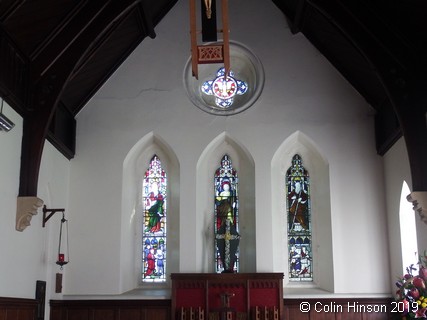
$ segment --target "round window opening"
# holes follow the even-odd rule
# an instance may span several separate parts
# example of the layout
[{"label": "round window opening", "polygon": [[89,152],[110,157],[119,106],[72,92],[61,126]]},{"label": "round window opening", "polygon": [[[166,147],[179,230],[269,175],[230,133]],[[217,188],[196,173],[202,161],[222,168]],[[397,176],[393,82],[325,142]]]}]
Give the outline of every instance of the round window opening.
[{"label": "round window opening", "polygon": [[245,46],[239,43],[230,41],[230,70],[227,76],[225,74],[224,65],[220,63],[204,64],[198,64],[198,79],[192,76],[191,57],[187,62],[184,71],[184,83],[188,96],[192,103],[202,110],[211,114],[218,115],[229,115],[236,114],[245,110],[254,104],[260,95],[262,91],[264,83],[264,71],[260,60]]}]

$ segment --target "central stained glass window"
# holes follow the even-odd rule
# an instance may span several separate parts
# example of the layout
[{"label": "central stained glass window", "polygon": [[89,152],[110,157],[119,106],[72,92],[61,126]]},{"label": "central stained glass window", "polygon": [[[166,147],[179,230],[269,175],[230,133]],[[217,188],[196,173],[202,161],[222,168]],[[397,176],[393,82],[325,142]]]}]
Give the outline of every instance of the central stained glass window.
[{"label": "central stained glass window", "polygon": [[241,95],[245,94],[248,90],[248,84],[244,81],[236,79],[233,71],[230,70],[228,76],[225,76],[225,68],[220,68],[216,74],[216,78],[212,80],[206,81],[202,84],[201,89],[204,94],[209,95],[215,95],[215,102],[218,107],[225,108],[229,108],[233,103],[236,95]]},{"label": "central stained glass window", "polygon": [[239,271],[239,243],[240,237],[239,233],[238,202],[238,178],[236,170],[232,166],[231,160],[228,155],[224,155],[221,161],[221,166],[216,170],[214,179],[215,195],[215,220],[214,224],[215,238],[215,255],[216,273],[234,273]]}]

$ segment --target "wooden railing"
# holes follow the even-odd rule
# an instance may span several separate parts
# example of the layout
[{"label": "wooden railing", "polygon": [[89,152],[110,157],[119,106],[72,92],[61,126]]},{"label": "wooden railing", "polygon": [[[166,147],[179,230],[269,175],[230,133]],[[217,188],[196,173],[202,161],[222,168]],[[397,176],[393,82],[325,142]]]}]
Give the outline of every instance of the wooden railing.
[{"label": "wooden railing", "polygon": [[50,320],[170,320],[170,312],[171,300],[167,299],[163,300],[50,300]]},{"label": "wooden railing", "polygon": [[4,297],[0,297],[0,320],[37,320],[37,310],[38,304],[37,300],[33,299],[11,298]]},{"label": "wooden railing", "polygon": [[[50,320],[168,320],[172,319],[171,309],[172,301],[168,299],[164,300],[58,300],[50,301]],[[388,298],[355,298],[347,299],[341,298],[331,299],[283,299],[284,320],[382,320],[397,319],[399,315],[393,312],[393,300]],[[6,320],[14,319],[24,320],[33,318],[19,317],[21,318],[6,318]],[[307,308],[308,306],[310,310],[305,309],[301,312],[301,308]],[[0,312],[0,319],[3,319]]]}]

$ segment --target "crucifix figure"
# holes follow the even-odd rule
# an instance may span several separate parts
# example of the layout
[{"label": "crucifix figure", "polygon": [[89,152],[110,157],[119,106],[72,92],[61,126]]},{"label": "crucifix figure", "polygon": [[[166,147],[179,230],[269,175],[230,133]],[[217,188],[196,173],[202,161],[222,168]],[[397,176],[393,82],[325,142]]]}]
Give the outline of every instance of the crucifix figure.
[{"label": "crucifix figure", "polygon": [[211,9],[212,4],[212,0],[204,0],[205,5],[206,9],[206,15],[207,19],[211,19],[212,13],[212,7]]},{"label": "crucifix figure", "polygon": [[230,219],[226,219],[219,229],[216,235],[216,239],[217,245],[220,255],[224,270],[223,273],[233,273],[234,265],[237,259],[236,255],[238,248],[239,244],[240,236],[237,231],[235,226]]}]

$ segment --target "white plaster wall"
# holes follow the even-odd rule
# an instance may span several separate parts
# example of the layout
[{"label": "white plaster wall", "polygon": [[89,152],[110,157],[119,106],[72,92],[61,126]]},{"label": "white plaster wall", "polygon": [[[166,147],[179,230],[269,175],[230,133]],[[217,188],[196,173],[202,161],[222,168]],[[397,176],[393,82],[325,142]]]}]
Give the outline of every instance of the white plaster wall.
[{"label": "white plaster wall", "polygon": [[[22,135],[22,119],[4,102],[3,113],[11,120],[15,123],[15,127],[8,133],[0,131],[0,149],[6,151],[1,153],[0,162],[1,173],[0,186],[0,197],[2,205],[0,211],[1,218],[0,231],[2,238],[0,242],[1,261],[0,266],[0,296],[21,297],[19,296],[32,297],[34,291],[29,288],[35,288],[35,280],[37,277],[37,271],[33,268],[29,268],[28,263],[29,260],[36,261],[40,268],[40,248],[43,240],[38,236],[39,230],[30,227],[31,231],[22,233],[15,231],[16,206],[19,184],[20,156]],[[34,217],[31,224],[37,224]],[[33,240],[37,236],[37,241]]]},{"label": "white plaster wall", "polygon": [[[412,193],[412,183],[411,174],[405,141],[402,137],[387,153],[384,157],[385,185],[389,239],[390,247],[390,278],[391,288],[393,292],[396,290],[394,283],[397,277],[401,276],[402,271],[405,266],[402,261],[399,216],[399,204],[403,181],[406,181]],[[418,250],[421,255],[427,247],[427,240],[425,235],[427,232],[427,226],[420,218],[418,214],[415,213],[418,244]]]},{"label": "white plaster wall", "polygon": [[254,106],[240,114],[228,117],[213,116],[201,111],[188,100],[182,84],[182,72],[189,55],[189,29],[187,1],[179,1],[167,16],[156,28],[157,38],[145,40],[116,72],[77,117],[77,153],[71,164],[70,193],[70,208],[73,219],[73,263],[67,267],[65,292],[69,294],[120,294],[120,244],[122,225],[122,169],[125,156],[143,136],[150,132],[162,137],[175,153],[180,165],[180,236],[181,246],[179,269],[170,272],[202,272],[202,264],[197,254],[202,235],[194,233],[198,214],[193,196],[197,194],[196,171],[198,161],[205,148],[219,135],[224,132],[244,146],[253,159],[255,168],[255,200],[257,249],[256,269],[261,272],[273,270],[275,247],[272,235],[278,226],[273,223],[272,210],[270,165],[277,148],[293,133],[300,130],[313,140],[321,153],[327,155],[330,167],[331,215],[334,262],[335,293],[389,293],[389,269],[382,161],[375,151],[372,111],[368,105],[325,59],[302,35],[292,35],[286,27],[286,19],[273,3],[254,0],[230,1],[231,39],[245,44],[258,55],[264,66],[266,79],[263,93]]},{"label": "white plaster wall", "polygon": [[[15,127],[8,133],[0,131],[0,149],[3,150],[0,159],[1,176],[0,183],[0,199],[1,205],[0,214],[1,218],[0,229],[1,238],[0,245],[0,296],[8,297],[31,298],[35,297],[36,280],[42,280],[47,282],[47,290],[46,299],[60,297],[54,293],[54,274],[60,270],[56,265],[59,227],[59,221],[61,217],[53,216],[47,223],[46,227],[42,229],[42,210],[38,209],[38,214],[32,217],[31,225],[22,232],[15,231],[16,206],[19,184],[20,158],[22,134],[22,118],[5,104],[3,113],[15,123]],[[43,152],[38,184],[38,197],[42,199],[49,208],[67,208],[69,176],[69,162],[50,143],[46,142]]]},{"label": "white plaster wall", "polygon": [[[47,208],[65,208],[65,217],[68,221],[69,226],[74,224],[74,220],[70,212],[68,204],[69,186],[70,163],[56,148],[46,141],[43,152],[39,175],[38,188],[38,197],[42,199]],[[56,273],[62,273],[64,276],[63,286],[66,286],[67,264],[62,270],[56,265],[58,250],[60,222],[62,215],[60,212],[53,215],[46,223],[45,228],[42,227],[43,212],[40,207],[36,220],[33,216],[33,227],[40,233],[43,238],[40,256],[41,269],[37,280],[42,280],[46,281],[46,300],[51,299],[62,299],[62,294],[55,294],[55,277]],[[73,262],[73,253],[74,249],[70,243],[69,252],[69,263]],[[48,317],[49,308],[46,308],[46,317]],[[64,230],[63,241],[65,241],[66,234]],[[70,242],[73,236],[70,231]]]}]

